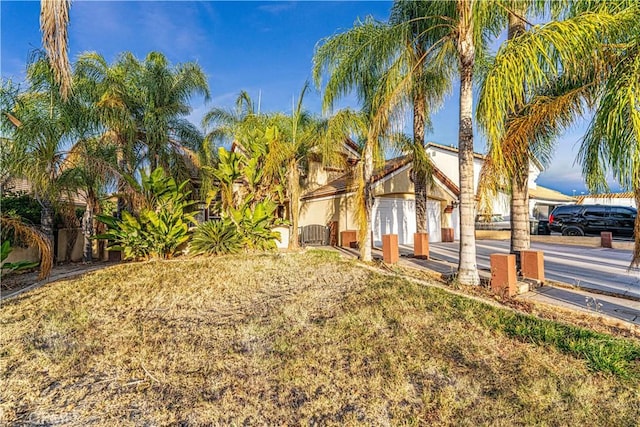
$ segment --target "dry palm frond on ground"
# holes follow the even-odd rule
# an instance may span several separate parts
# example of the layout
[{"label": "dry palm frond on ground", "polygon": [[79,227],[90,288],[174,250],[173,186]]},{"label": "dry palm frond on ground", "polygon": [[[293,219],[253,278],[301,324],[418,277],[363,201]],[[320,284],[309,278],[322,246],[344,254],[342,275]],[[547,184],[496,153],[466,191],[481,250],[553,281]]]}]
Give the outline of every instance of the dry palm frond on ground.
[{"label": "dry palm frond on ground", "polygon": [[41,280],[49,276],[53,265],[53,251],[50,243],[44,234],[35,228],[24,223],[20,219],[3,215],[0,218],[0,224],[3,229],[8,229],[12,230],[16,239],[24,243],[28,246],[37,246],[39,251],[41,260],[40,265],[40,272],[37,280]]}]

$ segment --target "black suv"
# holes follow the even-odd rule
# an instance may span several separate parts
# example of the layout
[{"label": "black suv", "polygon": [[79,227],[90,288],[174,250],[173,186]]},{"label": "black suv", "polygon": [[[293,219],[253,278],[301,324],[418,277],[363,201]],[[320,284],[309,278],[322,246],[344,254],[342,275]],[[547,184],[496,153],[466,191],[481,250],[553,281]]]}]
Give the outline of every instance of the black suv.
[{"label": "black suv", "polygon": [[586,234],[599,234],[603,231],[611,231],[614,235],[627,236],[633,236],[634,224],[637,213],[636,208],[621,206],[589,205],[563,205],[555,208],[549,217],[549,227],[551,231],[560,232],[564,235],[571,236],[582,236]]}]

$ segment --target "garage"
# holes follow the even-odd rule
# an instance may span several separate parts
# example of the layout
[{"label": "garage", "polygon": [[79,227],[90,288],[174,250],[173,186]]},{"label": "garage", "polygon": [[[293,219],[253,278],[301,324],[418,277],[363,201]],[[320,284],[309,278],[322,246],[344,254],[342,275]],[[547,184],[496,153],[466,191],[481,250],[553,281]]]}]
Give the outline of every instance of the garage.
[{"label": "garage", "polygon": [[[383,234],[398,234],[399,245],[413,245],[413,236],[416,231],[415,212],[415,201],[401,198],[376,198],[374,204],[372,218],[373,238],[375,246],[381,247]],[[441,239],[440,222],[440,203],[437,201],[427,201],[427,213],[428,221],[429,241],[438,243]]]}]

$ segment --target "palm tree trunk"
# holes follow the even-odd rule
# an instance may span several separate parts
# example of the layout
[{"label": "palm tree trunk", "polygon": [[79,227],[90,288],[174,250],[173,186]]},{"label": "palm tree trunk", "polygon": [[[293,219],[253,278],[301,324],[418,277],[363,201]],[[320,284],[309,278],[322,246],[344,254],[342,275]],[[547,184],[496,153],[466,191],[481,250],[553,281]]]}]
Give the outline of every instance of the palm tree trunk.
[{"label": "palm tree trunk", "polygon": [[459,18],[460,16],[457,45],[460,61],[460,102],[459,145],[460,208],[460,240],[458,278],[461,284],[470,285],[479,285],[479,276],[476,263],[475,228],[475,212],[473,139],[472,106],[473,97],[472,88],[473,71],[475,56],[475,49],[473,37],[472,0],[458,0]]},{"label": "palm tree trunk", "polygon": [[426,108],[424,95],[421,90],[417,90],[413,100],[413,130],[414,138],[413,142],[414,148],[414,168],[413,166],[414,180],[416,225],[418,233],[427,233],[427,200],[428,196],[427,189],[427,178],[423,163]]},{"label": "palm tree trunk", "polygon": [[[634,237],[635,241],[633,255],[630,267],[640,267],[640,215],[636,215],[634,226]],[[636,207],[640,210],[640,185],[638,185],[636,180],[636,185],[637,185],[634,189],[634,194]]]},{"label": "palm tree trunk", "polygon": [[289,249],[295,249],[299,248],[299,234],[298,230],[299,218],[299,212],[300,182],[299,171],[296,160],[292,160],[289,164],[288,179],[290,210],[291,223],[292,229],[290,233],[289,244]]},{"label": "palm tree trunk", "polygon": [[[528,182],[529,158],[528,147],[517,147],[517,152],[513,153],[515,164],[511,181],[511,230],[510,249],[511,253],[518,253],[523,250],[528,250],[530,247],[530,243]],[[510,40],[525,32],[525,24],[523,17],[526,12],[522,4],[514,4],[514,13],[509,13],[508,38]]]},{"label": "palm tree trunk", "polygon": [[[117,199],[116,216],[118,219],[122,219],[122,213],[126,208],[126,202],[124,196],[126,189],[126,185],[125,181],[123,177],[119,176],[117,180],[117,191],[118,195]],[[125,159],[124,152],[124,146],[123,138],[119,137],[116,152],[116,159],[118,167],[120,173],[127,173],[127,163]]]},{"label": "palm tree trunk", "polygon": [[359,184],[363,186],[362,193],[362,205],[359,210],[359,239],[361,260],[367,262],[372,261],[372,237],[371,216],[373,205],[373,195],[372,182],[374,165],[373,156],[373,151],[371,145],[371,141],[368,141],[363,151],[362,178],[362,182]]},{"label": "palm tree trunk", "polygon": [[84,239],[83,252],[83,263],[91,263],[93,258],[92,238],[94,234],[94,201],[92,195],[88,194],[86,202],[85,210],[82,221],[82,230]]},{"label": "palm tree trunk", "polygon": [[528,164],[525,169],[524,167],[518,171],[512,180],[511,191],[511,221],[512,227],[510,245],[511,253],[517,253],[530,248],[530,231],[529,214],[528,179],[527,175],[528,171]]},{"label": "palm tree trunk", "polygon": [[54,211],[52,203],[48,200],[42,200],[41,203],[42,208],[41,213],[41,229],[43,233],[49,241],[54,254],[54,260],[55,258],[55,253],[54,230]]}]

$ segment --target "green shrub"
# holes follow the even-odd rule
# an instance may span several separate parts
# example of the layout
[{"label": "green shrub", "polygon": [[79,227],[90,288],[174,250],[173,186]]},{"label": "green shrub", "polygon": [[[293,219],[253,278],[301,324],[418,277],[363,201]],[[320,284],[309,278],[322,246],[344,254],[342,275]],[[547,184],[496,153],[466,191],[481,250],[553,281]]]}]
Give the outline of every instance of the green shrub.
[{"label": "green shrub", "polygon": [[191,243],[190,250],[195,254],[221,254],[236,253],[242,249],[249,251],[267,251],[276,249],[276,239],[280,238],[280,234],[271,229],[283,221],[275,218],[275,211],[277,207],[273,202],[266,200],[251,206],[249,197],[240,208],[229,207],[228,212],[223,214],[220,221],[211,221],[201,224],[194,233]]},{"label": "green shrub", "polygon": [[25,193],[19,193],[5,192],[0,198],[0,204],[3,214],[7,215],[16,216],[22,219],[27,224],[39,225],[41,220],[41,212],[42,208],[38,201],[31,196]]},{"label": "green shrub", "polygon": [[242,237],[245,248],[249,250],[275,250],[277,246],[275,241],[280,238],[280,234],[271,230],[276,226],[283,222],[275,217],[275,213],[277,205],[269,200],[265,200],[258,203],[253,207],[247,202],[238,208],[229,208],[228,217],[237,227],[238,232]]},{"label": "green shrub", "polygon": [[194,254],[204,254],[217,255],[238,253],[243,247],[243,241],[242,237],[239,233],[236,225],[232,222],[228,220],[220,220],[218,221],[209,221],[199,225],[194,232],[190,245],[190,252]]},{"label": "green shrub", "polygon": [[114,242],[108,250],[122,250],[125,259],[172,258],[180,246],[189,239],[189,223],[196,223],[194,216],[187,210],[195,203],[187,199],[190,193],[183,190],[188,182],[187,180],[178,186],[173,178],[165,176],[162,169],[158,168],[149,175],[142,173],[142,193],[145,198],[146,205],[136,217],[127,212],[123,212],[121,221],[112,216],[100,215],[96,218],[109,227],[106,233],[95,237],[101,239],[108,239]]}]

